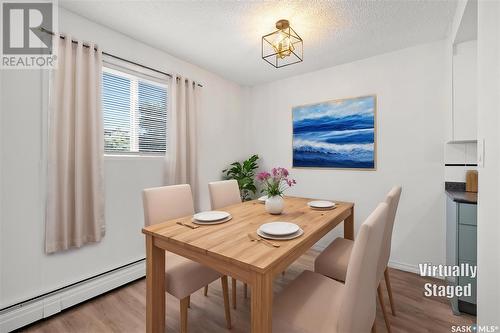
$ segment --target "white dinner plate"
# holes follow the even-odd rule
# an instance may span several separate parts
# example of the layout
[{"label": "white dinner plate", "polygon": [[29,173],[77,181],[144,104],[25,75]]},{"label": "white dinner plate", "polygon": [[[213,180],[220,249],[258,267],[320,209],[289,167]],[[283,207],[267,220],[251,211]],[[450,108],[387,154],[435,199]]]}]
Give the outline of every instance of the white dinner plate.
[{"label": "white dinner plate", "polygon": [[258,228],[257,233],[260,237],[268,239],[277,240],[289,240],[294,239],[303,235],[305,233],[304,232],[300,227],[299,230],[296,232],[292,234],[283,236],[277,236],[269,235],[265,233],[259,229]]},{"label": "white dinner plate", "polygon": [[268,197],[269,196],[265,195],[260,197],[257,199],[260,203],[265,203]]},{"label": "white dinner plate", "polygon": [[275,236],[283,236],[290,235],[297,232],[300,228],[298,225],[292,223],[286,222],[273,222],[269,223],[266,223],[260,226],[259,230],[263,232],[268,235]]},{"label": "white dinner plate", "polygon": [[199,221],[193,218],[192,221],[194,224],[201,225],[210,225],[221,224],[230,221],[232,218],[231,214],[230,216],[221,220],[218,220],[209,222],[205,222]]},{"label": "white dinner plate", "polygon": [[308,206],[312,207],[313,208],[323,208],[321,209],[331,208],[335,207],[335,203],[330,201],[326,201],[318,200],[316,201],[312,201],[308,202]]},{"label": "white dinner plate", "polygon": [[201,212],[194,215],[193,218],[198,221],[203,222],[212,222],[221,220],[225,219],[231,215],[227,212],[221,211],[204,211],[206,212]]}]

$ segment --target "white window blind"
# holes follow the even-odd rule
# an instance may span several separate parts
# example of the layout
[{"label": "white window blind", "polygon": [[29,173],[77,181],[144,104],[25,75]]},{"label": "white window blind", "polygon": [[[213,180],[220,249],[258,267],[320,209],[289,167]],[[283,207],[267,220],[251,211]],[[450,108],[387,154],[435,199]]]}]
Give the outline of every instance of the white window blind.
[{"label": "white window blind", "polygon": [[167,134],[167,85],[153,80],[149,80],[141,73],[134,74],[129,71],[120,71],[114,68],[104,67],[102,77],[102,102],[105,148],[105,153],[164,154],[166,150]]}]

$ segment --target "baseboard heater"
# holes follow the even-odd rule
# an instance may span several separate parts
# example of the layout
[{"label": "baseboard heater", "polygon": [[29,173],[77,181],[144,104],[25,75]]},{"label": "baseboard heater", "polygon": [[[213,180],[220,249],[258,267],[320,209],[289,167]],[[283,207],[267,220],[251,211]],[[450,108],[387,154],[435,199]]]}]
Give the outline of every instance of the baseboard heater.
[{"label": "baseboard heater", "polygon": [[145,258],[100,274],[70,285],[0,310],[0,333],[9,332],[17,329],[37,321],[51,316],[75,305],[88,300],[116,288],[141,278],[145,276]]}]

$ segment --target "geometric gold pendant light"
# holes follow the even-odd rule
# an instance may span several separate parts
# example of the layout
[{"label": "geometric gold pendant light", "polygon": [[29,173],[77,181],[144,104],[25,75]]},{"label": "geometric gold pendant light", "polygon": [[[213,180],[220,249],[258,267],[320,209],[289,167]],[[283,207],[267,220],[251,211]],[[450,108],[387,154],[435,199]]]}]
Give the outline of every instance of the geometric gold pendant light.
[{"label": "geometric gold pendant light", "polygon": [[291,27],[288,20],[283,19],[276,22],[276,26],[277,30],[262,37],[262,58],[267,62],[276,68],[287,66],[303,61],[303,40]]}]

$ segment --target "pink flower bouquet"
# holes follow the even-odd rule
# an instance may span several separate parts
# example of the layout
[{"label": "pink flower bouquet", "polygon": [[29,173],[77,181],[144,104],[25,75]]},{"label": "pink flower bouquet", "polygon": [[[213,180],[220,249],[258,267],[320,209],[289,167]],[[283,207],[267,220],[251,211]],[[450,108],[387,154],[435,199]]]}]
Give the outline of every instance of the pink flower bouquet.
[{"label": "pink flower bouquet", "polygon": [[288,188],[296,184],[295,180],[289,177],[289,172],[286,168],[278,167],[272,169],[271,173],[267,172],[260,172],[255,178],[264,185],[262,191],[269,197],[278,196],[283,196],[284,191]]}]

